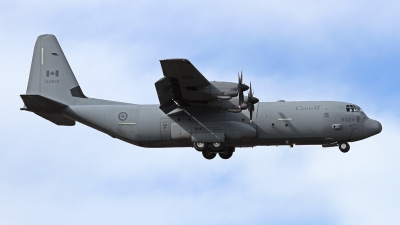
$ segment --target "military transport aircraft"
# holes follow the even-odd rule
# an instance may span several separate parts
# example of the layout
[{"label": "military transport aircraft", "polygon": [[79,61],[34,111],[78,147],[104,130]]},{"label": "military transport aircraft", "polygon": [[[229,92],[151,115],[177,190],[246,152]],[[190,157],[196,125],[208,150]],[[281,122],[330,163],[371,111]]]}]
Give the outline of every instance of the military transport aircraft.
[{"label": "military transport aircraft", "polygon": [[[113,137],[138,146],[153,148],[178,147],[192,147],[201,152],[206,159],[213,159],[217,154],[224,159],[230,158],[237,147],[246,147],[278,145],[321,145],[325,147],[338,146],[342,152],[348,152],[350,148],[348,143],[364,139],[381,132],[382,126],[378,121],[368,118],[361,108],[355,104],[334,101],[260,102],[254,95],[252,87],[244,84],[242,73],[238,77],[238,83],[226,82],[210,82],[186,59],[168,59],[160,61],[164,77],[158,80],[155,85],[160,105],[140,105],[90,98],[85,96],[77,81],[55,36],[51,35],[42,35],[36,40],[26,95],[20,95],[25,105],[20,109],[32,112],[58,125],[73,126],[76,121],[105,133]],[[248,96],[244,96],[244,91],[248,91]]]}]

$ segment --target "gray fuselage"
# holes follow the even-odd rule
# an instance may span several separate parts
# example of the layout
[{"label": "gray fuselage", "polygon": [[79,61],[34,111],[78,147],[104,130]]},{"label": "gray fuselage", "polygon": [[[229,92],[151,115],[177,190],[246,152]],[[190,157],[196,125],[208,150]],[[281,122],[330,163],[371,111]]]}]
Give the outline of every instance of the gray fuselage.
[{"label": "gray fuselage", "polygon": [[[77,121],[126,142],[143,147],[161,148],[168,147],[193,147],[209,160],[214,158],[217,154],[223,159],[229,159],[237,147],[247,147],[277,145],[321,145],[325,147],[337,146],[344,154],[350,150],[349,142],[361,140],[381,132],[382,127],[379,122],[368,118],[358,106],[350,103],[330,101],[270,102],[260,102],[254,95],[251,84],[248,86],[243,83],[243,73],[238,74],[238,82],[208,81],[189,60],[182,58],[160,60],[163,76],[155,84],[159,105],[140,105],[90,98],[85,96],[55,36],[50,34],[44,34],[37,38],[34,49],[26,94],[21,95],[24,105],[21,110],[29,111],[59,126],[74,126]],[[248,96],[243,95],[248,89]]]},{"label": "gray fuselage", "polygon": [[252,122],[250,122],[248,112],[234,113],[216,109],[200,108],[193,110],[178,109],[168,114],[160,110],[158,105],[138,105],[88,98],[90,99],[80,99],[77,104],[69,106],[62,111],[65,116],[108,134],[111,136],[141,147],[192,147],[194,142],[222,142],[225,146],[240,147],[250,147],[262,145],[320,145],[332,142],[352,142],[364,139],[380,132],[382,128],[379,122],[368,118],[363,111],[349,111],[345,106],[354,105],[350,103],[331,101],[268,102],[261,102],[256,105]]}]

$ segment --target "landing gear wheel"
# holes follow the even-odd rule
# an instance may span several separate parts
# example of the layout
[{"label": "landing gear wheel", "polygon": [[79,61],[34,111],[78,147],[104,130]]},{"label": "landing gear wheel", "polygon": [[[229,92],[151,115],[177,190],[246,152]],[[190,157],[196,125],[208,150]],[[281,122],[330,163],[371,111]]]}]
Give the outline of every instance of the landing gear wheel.
[{"label": "landing gear wheel", "polygon": [[215,152],[211,152],[209,148],[205,148],[202,152],[204,158],[208,159],[209,160],[213,159],[214,157],[215,159],[216,154]]},{"label": "landing gear wheel", "polygon": [[219,156],[223,159],[229,159],[233,154],[234,148],[232,147],[226,148],[226,151],[222,152],[219,152]]},{"label": "landing gear wheel", "polygon": [[219,143],[218,142],[214,143],[211,143],[210,146],[212,150],[218,152],[222,150],[224,146],[223,147],[223,143]]},{"label": "landing gear wheel", "polygon": [[207,144],[205,143],[198,142],[194,143],[194,148],[198,151],[203,151],[207,146]]},{"label": "landing gear wheel", "polygon": [[234,147],[228,147],[227,149],[226,147],[224,152],[220,152],[219,155],[222,159],[228,159],[232,156],[235,149]]},{"label": "landing gear wheel", "polygon": [[341,152],[346,153],[350,150],[350,145],[346,142],[342,142],[344,143],[339,143],[339,148]]}]

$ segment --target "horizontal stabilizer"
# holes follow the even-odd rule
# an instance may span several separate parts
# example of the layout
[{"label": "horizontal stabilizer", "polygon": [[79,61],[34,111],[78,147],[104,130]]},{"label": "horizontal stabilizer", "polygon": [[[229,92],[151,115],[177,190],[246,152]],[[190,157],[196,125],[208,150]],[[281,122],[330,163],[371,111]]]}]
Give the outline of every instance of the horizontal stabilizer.
[{"label": "horizontal stabilizer", "polygon": [[25,108],[20,109],[25,110],[33,112],[38,115],[45,119],[50,121],[58,125],[69,126],[75,126],[75,121],[66,117],[61,114],[61,110],[68,106],[58,102],[42,96],[38,95],[20,95],[25,104]]},{"label": "horizontal stabilizer", "polygon": [[61,103],[39,95],[21,95],[21,97],[25,104],[26,108],[22,109],[24,110],[31,111],[37,113],[46,113],[50,114],[59,113],[59,111],[67,106],[67,105]]},{"label": "horizontal stabilizer", "polygon": [[58,114],[54,114],[38,113],[34,113],[38,115],[45,119],[50,121],[57,125],[68,126],[73,126],[75,125],[75,121],[68,118],[62,115]]}]

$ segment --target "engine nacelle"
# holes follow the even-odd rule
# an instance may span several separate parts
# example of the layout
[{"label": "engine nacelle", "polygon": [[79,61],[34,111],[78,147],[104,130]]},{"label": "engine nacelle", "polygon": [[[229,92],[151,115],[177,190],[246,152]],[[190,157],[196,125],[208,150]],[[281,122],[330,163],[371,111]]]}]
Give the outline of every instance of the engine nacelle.
[{"label": "engine nacelle", "polygon": [[224,100],[218,99],[210,100],[206,105],[211,108],[218,108],[224,110],[226,110],[232,112],[240,112],[243,110],[247,109],[247,103],[248,99],[246,95],[244,98],[244,102],[246,102],[241,106],[239,108],[239,99],[237,98],[232,98],[228,100]]},{"label": "engine nacelle", "polygon": [[213,81],[215,82],[210,82],[210,84],[206,86],[197,88],[196,92],[207,94],[212,96],[215,98],[227,100],[238,95],[238,92],[237,87],[238,87],[237,83],[227,82],[217,82]]}]

